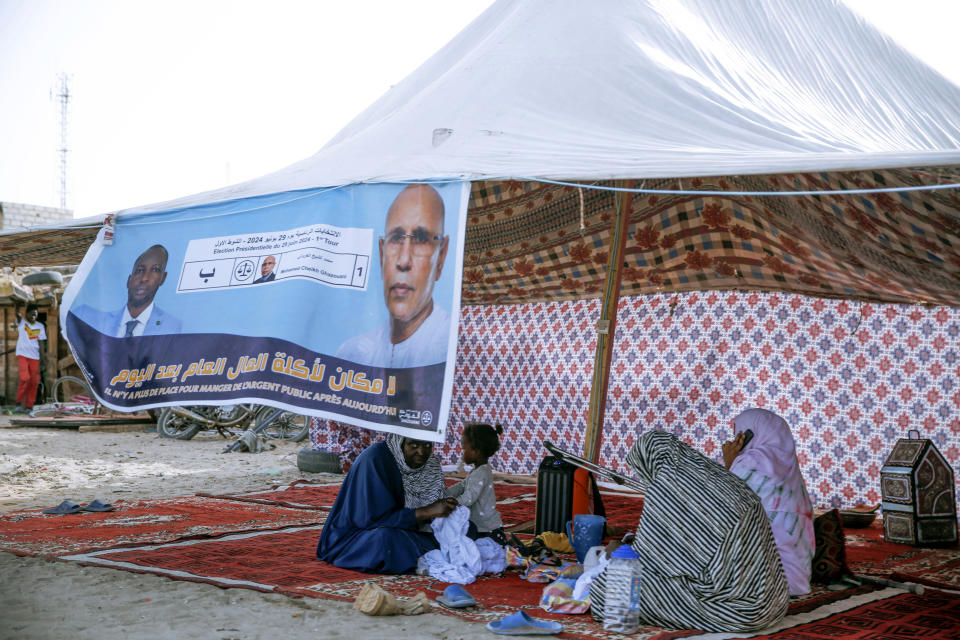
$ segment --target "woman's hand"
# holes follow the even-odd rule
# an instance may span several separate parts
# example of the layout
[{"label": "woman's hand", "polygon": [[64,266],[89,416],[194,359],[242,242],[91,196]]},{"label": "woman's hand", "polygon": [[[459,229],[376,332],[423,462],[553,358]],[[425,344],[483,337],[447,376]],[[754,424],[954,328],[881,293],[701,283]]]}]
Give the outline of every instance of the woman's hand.
[{"label": "woman's hand", "polygon": [[455,498],[443,498],[425,507],[421,507],[415,510],[415,516],[419,522],[426,522],[438,517],[445,517],[454,511],[460,505]]},{"label": "woman's hand", "polygon": [[732,440],[724,442],[722,446],[722,453],[725,467],[729,469],[735,459],[743,449],[745,436],[744,432],[740,432]]}]

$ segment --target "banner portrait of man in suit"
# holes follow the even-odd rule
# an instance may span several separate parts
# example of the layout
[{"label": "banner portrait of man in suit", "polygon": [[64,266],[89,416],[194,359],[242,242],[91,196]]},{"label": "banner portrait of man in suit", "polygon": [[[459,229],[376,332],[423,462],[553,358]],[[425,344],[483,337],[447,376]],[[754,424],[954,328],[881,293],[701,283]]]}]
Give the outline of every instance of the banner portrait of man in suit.
[{"label": "banner portrait of man in suit", "polygon": [[86,305],[81,305],[73,311],[79,319],[107,336],[122,338],[180,333],[182,324],[180,319],[160,309],[154,302],[154,298],[160,286],[166,281],[168,252],[162,245],[157,244],[148,248],[136,260],[126,282],[127,292],[127,302],[122,308],[112,311],[104,311],[95,309]]}]

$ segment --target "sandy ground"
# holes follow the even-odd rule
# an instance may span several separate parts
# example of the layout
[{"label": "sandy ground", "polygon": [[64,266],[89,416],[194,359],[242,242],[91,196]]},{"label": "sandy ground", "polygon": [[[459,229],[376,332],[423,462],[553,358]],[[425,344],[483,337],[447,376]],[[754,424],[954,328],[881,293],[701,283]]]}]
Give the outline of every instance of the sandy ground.
[{"label": "sandy ground", "polygon": [[[474,639],[495,637],[482,626],[437,613],[405,617],[369,617],[353,610],[349,603],[312,599],[295,599],[243,589],[228,589],[117,570],[20,557],[0,552],[0,638],[39,640],[132,638],[137,639],[197,638],[234,639],[409,638]],[[65,498],[83,504],[98,498],[106,503],[118,499],[187,496],[200,492],[220,493],[263,489],[303,477],[322,478],[323,474],[303,474],[296,468],[296,454],[302,444],[280,442],[275,450],[258,453],[220,453],[228,442],[215,434],[202,433],[190,441],[167,440],[146,432],[107,433],[45,428],[10,428],[8,416],[0,416],[0,512],[56,506]]]}]

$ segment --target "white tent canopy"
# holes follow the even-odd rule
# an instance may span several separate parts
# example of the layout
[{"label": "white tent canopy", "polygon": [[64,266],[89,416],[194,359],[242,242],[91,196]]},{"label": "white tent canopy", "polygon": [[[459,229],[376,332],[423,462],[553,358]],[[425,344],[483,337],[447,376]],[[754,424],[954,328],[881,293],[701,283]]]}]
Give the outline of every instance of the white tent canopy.
[{"label": "white tent canopy", "polygon": [[508,177],[582,180],[730,175],[960,164],[960,89],[903,50],[839,2],[823,0],[500,0],[407,78],[366,109],[314,156],[274,173],[238,185],[127,211],[146,212],[307,188],[360,182],[448,178],[487,179]]}]

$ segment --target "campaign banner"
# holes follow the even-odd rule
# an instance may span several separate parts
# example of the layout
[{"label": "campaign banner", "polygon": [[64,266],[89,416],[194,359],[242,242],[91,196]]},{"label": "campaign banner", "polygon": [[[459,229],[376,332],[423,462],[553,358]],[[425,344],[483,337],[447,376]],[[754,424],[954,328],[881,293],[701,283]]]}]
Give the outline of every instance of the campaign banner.
[{"label": "campaign banner", "polygon": [[77,363],[101,404],[119,411],[183,405],[258,403],[439,443],[444,438],[452,388],[459,317],[464,232],[469,182],[424,184],[367,184],[284,193],[155,213],[118,216],[112,229],[103,228],[65,290],[60,313],[61,326]]}]

